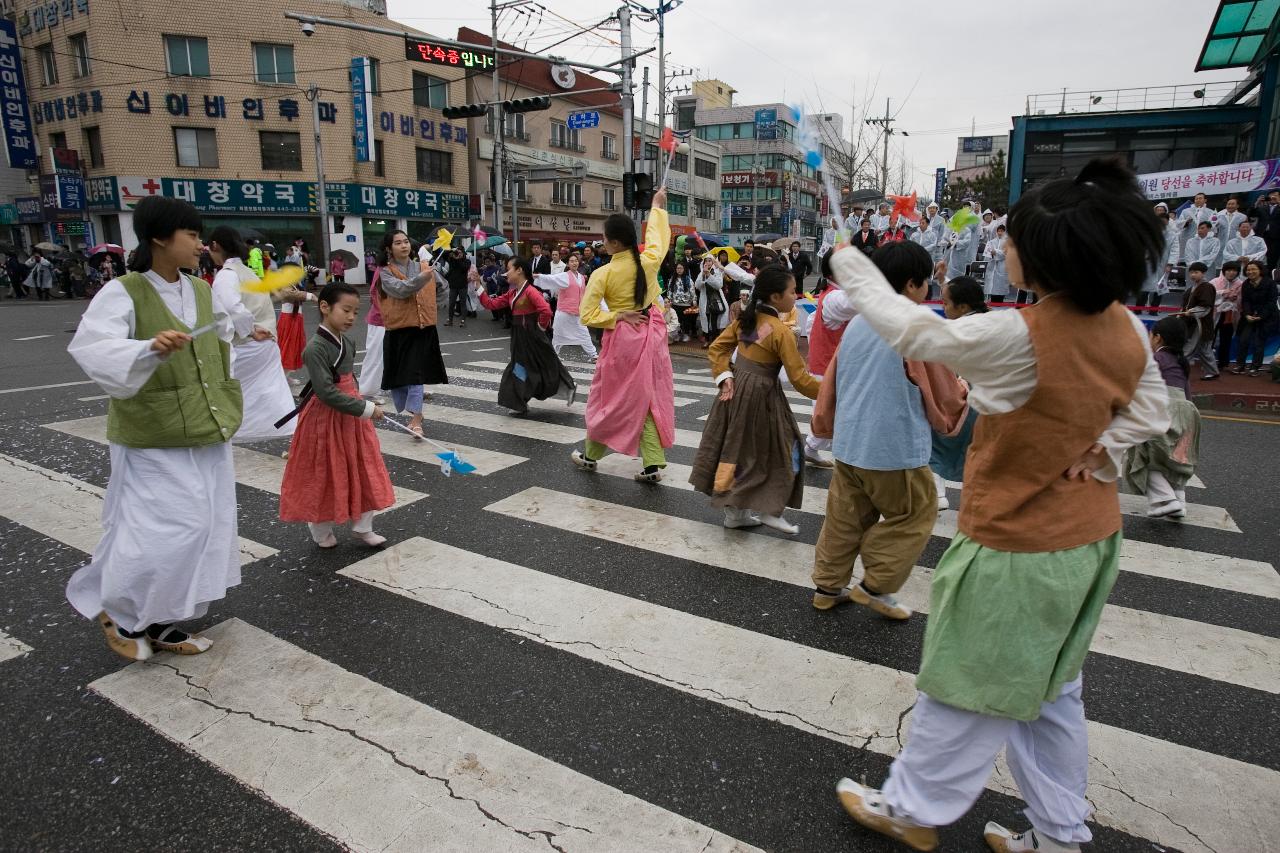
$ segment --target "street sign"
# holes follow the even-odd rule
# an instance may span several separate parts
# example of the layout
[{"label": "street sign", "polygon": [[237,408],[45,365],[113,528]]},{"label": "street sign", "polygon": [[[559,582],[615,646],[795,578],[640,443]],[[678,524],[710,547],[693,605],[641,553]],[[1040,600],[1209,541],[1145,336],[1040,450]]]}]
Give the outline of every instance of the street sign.
[{"label": "street sign", "polygon": [[567,126],[571,129],[586,129],[598,127],[600,122],[600,115],[598,111],[588,111],[568,115]]},{"label": "street sign", "polygon": [[777,109],[757,109],[754,116],[755,132],[755,138],[759,140],[773,140],[777,138]]},{"label": "street sign", "polygon": [[937,167],[935,174],[935,190],[934,197],[935,201],[942,198],[946,186],[947,172],[946,167]]}]

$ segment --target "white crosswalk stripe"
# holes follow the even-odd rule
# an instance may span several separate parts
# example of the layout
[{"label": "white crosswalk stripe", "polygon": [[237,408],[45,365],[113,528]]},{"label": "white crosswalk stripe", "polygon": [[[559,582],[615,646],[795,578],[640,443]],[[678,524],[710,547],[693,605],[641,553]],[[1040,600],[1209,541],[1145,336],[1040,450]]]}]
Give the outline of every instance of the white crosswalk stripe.
[{"label": "white crosswalk stripe", "polygon": [[206,632],[216,645],[203,655],[128,667],[91,684],[93,691],[352,849],[410,851],[438,848],[444,839],[456,850],[535,850],[581,848],[636,851],[671,850],[753,850],[733,839],[605,785],[339,667],[239,620],[229,620]]},{"label": "white crosswalk stripe", "polygon": [[33,650],[33,648],[14,637],[0,631],[0,663],[20,657],[27,654]]},{"label": "white crosswalk stripe", "polygon": [[[726,529],[718,525],[679,518],[534,486],[486,507],[490,511],[682,559],[811,589],[810,571],[814,563],[814,547],[806,543]],[[1273,665],[1280,657],[1280,640],[1220,626],[1106,604],[1092,650],[1101,653],[1280,694],[1280,670]],[[916,612],[928,611],[931,570],[917,565],[898,596]]]},{"label": "white crosswalk stripe", "polygon": [[[102,536],[100,521],[105,490],[86,482],[4,454],[0,454],[0,492],[12,497],[3,504],[0,515],[39,533],[87,554],[91,554]],[[274,555],[277,550],[240,537],[241,565]]]},{"label": "white crosswalk stripe", "polygon": [[[841,742],[893,756],[906,726],[902,715],[916,699],[912,675],[696,617],[422,539],[411,539],[380,555],[359,562],[340,572],[378,587],[641,677]],[[1233,830],[1193,805],[1207,778],[1227,786],[1241,773],[1258,794],[1239,810],[1280,830],[1280,818],[1270,813],[1264,787],[1280,784],[1279,773],[1091,722],[1089,726],[1092,783],[1087,796],[1110,824],[1166,844],[1184,844],[1197,838],[1230,845]],[[1136,750],[1158,755],[1163,769],[1158,777],[1147,776],[1127,759]],[[1007,771],[992,778],[991,787],[1011,794]],[[1161,815],[1146,806],[1161,801]]]},{"label": "white crosswalk stripe", "polygon": [[[690,384],[682,382],[686,377],[677,374],[675,383],[673,387],[677,393],[688,393],[713,396],[719,393],[712,378],[709,384]],[[589,384],[594,375],[594,366],[589,370],[580,368],[575,365],[566,364],[572,376],[576,379],[584,380]],[[465,366],[494,370],[498,372],[499,377],[507,364],[493,361],[478,361],[476,362],[467,362]],[[797,392],[789,391],[785,393],[789,399],[800,401],[809,400]],[[454,370],[450,369],[450,374],[454,375]]]}]

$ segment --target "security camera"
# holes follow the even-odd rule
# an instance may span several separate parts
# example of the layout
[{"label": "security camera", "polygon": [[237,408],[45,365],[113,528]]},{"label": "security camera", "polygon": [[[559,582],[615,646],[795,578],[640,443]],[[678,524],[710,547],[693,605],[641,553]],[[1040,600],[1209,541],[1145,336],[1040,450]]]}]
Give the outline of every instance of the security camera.
[{"label": "security camera", "polygon": [[316,30],[314,23],[308,22],[303,22],[301,26],[303,34],[308,37],[309,37],[315,34]]}]

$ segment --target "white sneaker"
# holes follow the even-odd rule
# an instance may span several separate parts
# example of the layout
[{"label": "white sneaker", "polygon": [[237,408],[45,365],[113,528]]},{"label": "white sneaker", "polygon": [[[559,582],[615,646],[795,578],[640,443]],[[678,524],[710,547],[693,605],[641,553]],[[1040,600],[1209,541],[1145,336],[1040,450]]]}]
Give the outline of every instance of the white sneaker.
[{"label": "white sneaker", "polygon": [[949,509],[949,500],[945,492],[939,492],[937,500],[937,507],[939,513]]},{"label": "white sneaker", "polygon": [[761,525],[762,520],[752,514],[749,510],[730,507],[725,507],[723,526],[730,529],[747,528]]},{"label": "white sneaker", "polygon": [[771,528],[790,535],[798,534],[799,527],[787,521],[784,517],[764,514],[759,516],[759,522]]},{"label": "white sneaker", "polygon": [[896,597],[889,593],[871,594],[859,583],[850,587],[850,597],[854,602],[868,607],[874,611],[888,618],[896,620],[907,620],[913,612],[910,608],[897,601]]},{"label": "white sneaker", "polygon": [[842,778],[837,785],[837,795],[843,807],[854,820],[867,828],[897,840],[918,851],[931,851],[937,848],[938,841],[936,830],[932,827],[917,824],[905,816],[897,814],[884,800],[882,791],[862,785],[848,778]]},{"label": "white sneaker", "polygon": [[1171,500],[1151,505],[1147,512],[1147,516],[1151,518],[1168,518],[1179,519],[1185,517],[1185,507],[1182,502],[1175,500]]},{"label": "white sneaker", "polygon": [[989,847],[996,853],[1070,853],[1077,853],[1080,849],[1079,844],[1065,844],[1038,833],[1033,828],[1021,833],[1015,833],[994,822],[988,822],[984,830],[984,837]]},{"label": "white sneaker", "polygon": [[805,462],[814,467],[822,469],[834,469],[834,462],[825,458],[817,451],[811,451],[806,448],[804,455]]}]

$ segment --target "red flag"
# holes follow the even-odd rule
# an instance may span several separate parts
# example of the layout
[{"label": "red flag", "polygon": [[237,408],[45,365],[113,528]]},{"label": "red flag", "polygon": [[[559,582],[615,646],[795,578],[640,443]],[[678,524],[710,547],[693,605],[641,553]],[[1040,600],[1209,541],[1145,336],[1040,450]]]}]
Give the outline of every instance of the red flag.
[{"label": "red flag", "polygon": [[672,128],[664,128],[660,139],[659,146],[663,151],[669,154],[674,153],[677,144]]}]

